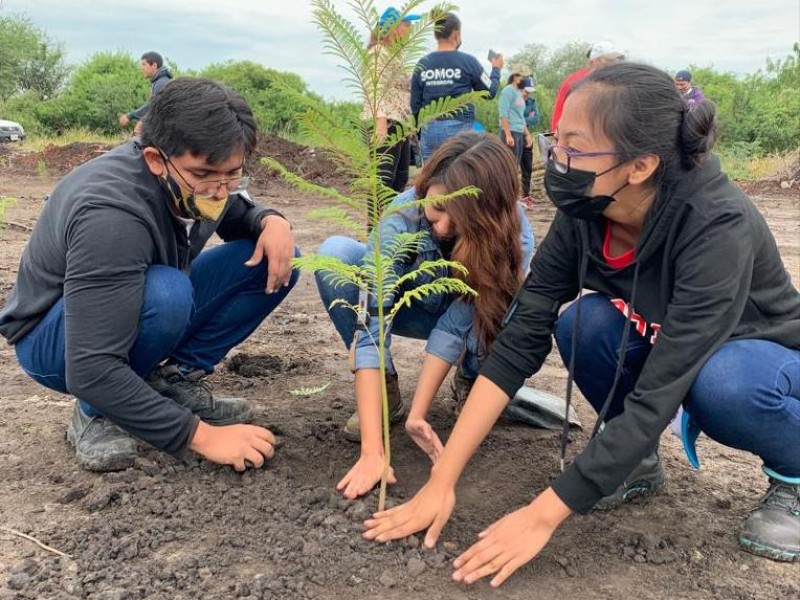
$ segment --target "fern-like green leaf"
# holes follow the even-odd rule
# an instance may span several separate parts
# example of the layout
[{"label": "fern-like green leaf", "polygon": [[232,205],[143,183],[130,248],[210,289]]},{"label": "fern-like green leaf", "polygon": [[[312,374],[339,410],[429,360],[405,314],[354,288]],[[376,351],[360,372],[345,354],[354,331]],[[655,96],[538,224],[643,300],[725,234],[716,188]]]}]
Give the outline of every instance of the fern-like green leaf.
[{"label": "fern-like green leaf", "polygon": [[468,269],[459,262],[443,259],[434,260],[424,261],[414,270],[404,274],[387,286],[387,293],[394,294],[405,285],[409,283],[416,282],[420,277],[425,276],[436,278],[441,278],[446,277],[454,271],[460,272],[465,278],[468,274]]},{"label": "fern-like green leaf", "polygon": [[448,96],[437,100],[422,108],[419,112],[418,118],[415,122],[413,118],[408,122],[408,129],[416,131],[433,120],[450,117],[459,112],[464,108],[488,96],[488,92],[482,91],[474,91],[454,98]]},{"label": "fern-like green leaf", "polygon": [[393,304],[387,316],[387,320],[391,321],[400,309],[404,307],[410,307],[413,301],[420,301],[429,296],[441,294],[455,294],[461,296],[471,295],[473,296],[478,293],[460,279],[452,278],[442,278],[435,281],[421,285],[405,292]]},{"label": "fern-like green leaf", "polygon": [[319,386],[306,387],[302,387],[289,391],[290,394],[296,396],[306,397],[318,394],[326,390],[332,383],[328,382]]},{"label": "fern-like green leaf", "polygon": [[450,193],[437,195],[431,195],[421,198],[416,198],[386,207],[382,216],[386,217],[414,207],[421,208],[432,205],[440,205],[453,200],[467,196],[478,197],[480,194],[480,189],[474,186],[469,186]]},{"label": "fern-like green leaf", "polygon": [[316,185],[309,182],[285,168],[280,162],[270,157],[262,157],[261,162],[271,169],[278,173],[287,183],[301,190],[327,197],[356,210],[361,210],[363,205],[346,196],[334,188]]},{"label": "fern-like green leaf", "polygon": [[420,242],[426,234],[423,232],[403,232],[395,235],[383,244],[382,252],[386,258],[386,261],[393,264],[409,262],[418,252]]},{"label": "fern-like green leaf", "polygon": [[345,209],[338,207],[328,207],[313,210],[306,215],[312,219],[321,219],[332,223],[347,231],[351,235],[357,238],[362,238],[365,232],[364,224],[355,218]]},{"label": "fern-like green leaf", "polygon": [[360,289],[368,289],[372,280],[369,271],[362,266],[348,264],[335,257],[318,254],[311,254],[293,258],[292,267],[313,272],[335,287],[351,284],[356,286]]}]

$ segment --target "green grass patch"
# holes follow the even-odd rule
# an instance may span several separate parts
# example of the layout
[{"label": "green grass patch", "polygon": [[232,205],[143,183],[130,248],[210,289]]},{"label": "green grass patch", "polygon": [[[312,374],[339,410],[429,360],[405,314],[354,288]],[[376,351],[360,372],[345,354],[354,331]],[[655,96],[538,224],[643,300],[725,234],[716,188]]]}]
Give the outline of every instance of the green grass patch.
[{"label": "green grass patch", "polygon": [[84,129],[73,129],[67,131],[61,135],[55,136],[47,136],[31,135],[21,144],[24,148],[39,152],[52,145],[59,146],[63,146],[74,143],[100,143],[112,145],[116,145],[122,143],[128,136],[122,132],[117,135],[108,135],[99,133]]}]

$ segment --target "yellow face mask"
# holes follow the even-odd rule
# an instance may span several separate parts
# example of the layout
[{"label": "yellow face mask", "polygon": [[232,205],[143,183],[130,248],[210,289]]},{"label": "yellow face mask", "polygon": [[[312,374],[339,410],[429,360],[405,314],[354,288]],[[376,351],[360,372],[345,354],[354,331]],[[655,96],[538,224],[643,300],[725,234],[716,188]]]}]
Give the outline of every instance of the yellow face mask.
[{"label": "yellow face mask", "polygon": [[218,221],[227,204],[228,198],[227,189],[224,197],[220,198],[201,196],[197,196],[193,192],[185,190],[171,175],[167,174],[162,177],[177,209],[182,210],[192,218],[196,220]]}]

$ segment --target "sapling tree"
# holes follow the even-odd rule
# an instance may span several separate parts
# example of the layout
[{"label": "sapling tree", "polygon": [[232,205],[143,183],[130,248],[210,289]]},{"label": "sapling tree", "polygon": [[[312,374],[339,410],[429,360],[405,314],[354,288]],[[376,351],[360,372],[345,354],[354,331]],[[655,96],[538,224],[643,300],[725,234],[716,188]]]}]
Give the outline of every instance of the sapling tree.
[{"label": "sapling tree", "polygon": [[[272,158],[261,159],[292,185],[333,201],[331,205],[311,212],[309,216],[328,219],[356,238],[369,237],[371,251],[361,265],[349,265],[333,257],[312,254],[295,259],[295,266],[313,272],[335,286],[356,286],[360,292],[358,302],[353,304],[339,298],[329,308],[341,306],[356,313],[358,324],[378,350],[382,385],[382,428],[384,451],[384,466],[380,486],[379,511],[385,506],[387,480],[391,461],[385,339],[387,328],[399,310],[429,295],[448,294],[468,296],[477,294],[466,282],[467,270],[460,263],[442,258],[419,262],[412,271],[397,274],[396,264],[412,260],[425,233],[404,233],[387,237],[381,229],[381,221],[392,214],[412,208],[419,210],[430,204],[440,205],[453,199],[480,193],[475,187],[451,191],[447,194],[414,199],[404,203],[392,203],[398,193],[382,183],[379,171],[383,162],[392,160],[385,150],[417,133],[431,120],[451,115],[482,97],[483,93],[475,92],[454,98],[444,98],[426,107],[389,132],[379,126],[378,108],[390,90],[387,84],[390,74],[399,70],[408,75],[425,50],[426,41],[431,40],[436,21],[453,8],[451,4],[436,4],[403,36],[392,35],[400,20],[385,28],[379,26],[379,14],[373,0],[353,0],[347,4],[357,23],[352,22],[336,9],[330,0],[313,0],[313,21],[322,33],[325,52],[338,58],[345,73],[344,84],[354,89],[365,106],[361,120],[343,124],[324,104],[294,92],[296,101],[306,106],[298,127],[311,143],[329,156],[350,183],[345,190],[315,185],[290,172]],[[418,10],[423,0],[409,0],[399,10],[401,18]],[[380,48],[370,50],[360,31],[367,31]],[[370,333],[368,319],[377,319],[377,337]]]}]

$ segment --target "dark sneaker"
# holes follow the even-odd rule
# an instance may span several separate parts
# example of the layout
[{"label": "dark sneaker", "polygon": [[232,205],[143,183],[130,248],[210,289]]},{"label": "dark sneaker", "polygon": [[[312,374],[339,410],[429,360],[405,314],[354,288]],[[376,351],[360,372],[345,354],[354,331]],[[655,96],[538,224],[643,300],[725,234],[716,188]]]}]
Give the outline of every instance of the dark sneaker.
[{"label": "dark sneaker", "polygon": [[67,440],[75,448],[78,465],[84,469],[91,471],[103,472],[124,470],[133,466],[138,454],[136,441],[124,431],[103,417],[86,415],[80,407],[80,403],[76,399],[71,420],[67,429]]},{"label": "dark sneaker", "polygon": [[226,425],[246,422],[250,419],[251,409],[248,402],[243,398],[214,398],[209,385],[204,379],[206,373],[199,369],[185,373],[175,365],[165,365],[156,368],[146,379],[147,383],[156,391],[188,409],[206,423],[214,425]]},{"label": "dark sneaker", "polygon": [[610,510],[624,503],[630,502],[635,498],[648,496],[655,493],[664,485],[666,478],[657,449],[639,464],[630,475],[614,493],[602,499],[591,510]]},{"label": "dark sneaker", "polygon": [[[390,424],[395,424],[401,422],[405,415],[405,409],[400,392],[398,378],[397,374],[390,375],[387,372],[386,379],[389,409],[389,418]],[[357,410],[347,421],[343,428],[344,437],[349,440],[355,442],[360,442],[360,422]]]},{"label": "dark sneaker", "polygon": [[464,375],[459,368],[452,378],[451,389],[452,395],[455,402],[454,412],[457,417],[463,408],[467,398],[475,382],[475,378],[470,378]]},{"label": "dark sneaker", "polygon": [[739,543],[742,549],[750,553],[779,561],[789,562],[800,561],[800,484],[790,484],[771,478],[770,487],[757,508],[746,520],[739,538]]}]

